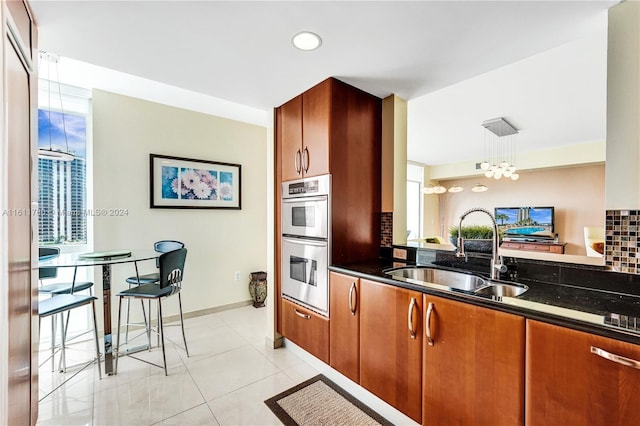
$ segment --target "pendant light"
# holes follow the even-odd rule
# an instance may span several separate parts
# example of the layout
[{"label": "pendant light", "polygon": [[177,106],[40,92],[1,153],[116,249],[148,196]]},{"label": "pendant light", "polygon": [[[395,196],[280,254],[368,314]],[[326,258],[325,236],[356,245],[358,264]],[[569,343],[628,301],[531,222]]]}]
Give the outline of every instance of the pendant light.
[{"label": "pendant light", "polygon": [[[39,57],[42,62],[47,61],[47,94],[48,92],[47,105],[48,134],[49,148],[38,148],[38,158],[68,162],[73,161],[74,155],[69,151],[68,138],[66,128],[65,115],[62,100],[59,78],[58,66],[59,56],[50,52],[40,51]],[[51,63],[55,63],[56,73],[56,81],[62,121],[62,131],[64,136],[65,146],[65,150],[53,149],[52,138],[51,100],[52,84],[50,68]]]}]

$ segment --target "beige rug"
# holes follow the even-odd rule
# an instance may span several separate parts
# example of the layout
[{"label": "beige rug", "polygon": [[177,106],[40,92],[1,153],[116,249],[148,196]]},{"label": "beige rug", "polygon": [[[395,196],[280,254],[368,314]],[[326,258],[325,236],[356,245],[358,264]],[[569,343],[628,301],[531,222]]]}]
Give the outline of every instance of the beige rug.
[{"label": "beige rug", "polygon": [[356,399],[337,385],[322,375],[318,375],[265,401],[265,403],[278,418],[286,425],[297,425],[301,426],[314,425],[352,425],[356,426],[379,425],[391,425],[391,423]]}]

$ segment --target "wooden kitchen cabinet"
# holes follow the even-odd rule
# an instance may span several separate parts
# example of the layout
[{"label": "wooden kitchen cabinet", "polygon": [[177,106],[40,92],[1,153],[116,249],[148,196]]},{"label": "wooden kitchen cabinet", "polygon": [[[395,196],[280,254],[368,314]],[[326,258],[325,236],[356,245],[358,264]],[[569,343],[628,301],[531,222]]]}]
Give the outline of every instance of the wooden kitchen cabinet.
[{"label": "wooden kitchen cabinet", "polygon": [[281,120],[282,174],[282,181],[285,181],[327,174],[329,173],[329,142],[331,106],[331,99],[333,80],[329,79],[313,87],[280,107]]},{"label": "wooden kitchen cabinet", "polygon": [[290,340],[325,363],[329,364],[329,319],[318,314],[310,310],[293,303],[285,299],[281,299],[282,313],[281,317],[282,325],[282,333]]},{"label": "wooden kitchen cabinet", "polygon": [[556,424],[563,425],[640,425],[640,346],[604,337],[531,320],[527,320],[526,357],[526,423],[531,426]]},{"label": "wooden kitchen cabinet", "polygon": [[331,271],[330,276],[330,343],[330,366],[355,382],[359,384],[359,374],[360,350],[359,346],[360,332],[360,316],[359,295],[360,279]]},{"label": "wooden kitchen cabinet", "polygon": [[373,393],[419,423],[422,419],[421,397],[422,393],[422,342],[423,338],[422,321],[422,293],[371,281],[360,279],[360,384]]},{"label": "wooden kitchen cabinet", "polygon": [[[424,294],[423,306],[425,322],[424,327],[425,331],[423,361],[423,425],[522,425],[524,421],[524,369],[525,321],[523,317]],[[431,336],[432,345],[427,335]]]}]

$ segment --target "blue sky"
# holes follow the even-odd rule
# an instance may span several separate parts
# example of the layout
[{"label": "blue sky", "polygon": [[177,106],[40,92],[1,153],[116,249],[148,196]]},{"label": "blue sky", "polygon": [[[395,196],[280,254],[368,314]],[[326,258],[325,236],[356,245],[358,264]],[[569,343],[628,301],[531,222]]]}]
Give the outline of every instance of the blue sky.
[{"label": "blue sky", "polygon": [[[66,147],[63,128],[62,113],[53,111],[51,113],[51,121],[48,117],[50,111],[38,109],[38,148],[49,148],[50,142],[49,137],[51,137],[51,145],[54,150],[59,149],[66,152]],[[77,156],[84,158],[86,157],[86,119],[84,116],[64,113],[64,127],[66,131],[69,150]]]}]

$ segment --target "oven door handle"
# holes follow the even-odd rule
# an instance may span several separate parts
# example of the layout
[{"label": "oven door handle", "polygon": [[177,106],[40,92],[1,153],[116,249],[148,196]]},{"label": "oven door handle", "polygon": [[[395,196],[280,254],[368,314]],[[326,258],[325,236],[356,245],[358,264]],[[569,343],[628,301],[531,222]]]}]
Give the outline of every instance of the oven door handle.
[{"label": "oven door handle", "polygon": [[282,239],[285,243],[286,242],[293,244],[302,245],[309,245],[319,247],[326,247],[328,242],[324,241],[311,240],[309,239],[295,238],[287,237],[283,236]]},{"label": "oven door handle", "polygon": [[317,202],[327,202],[327,196],[323,195],[323,196],[304,197],[286,198],[282,199],[282,203],[296,203]]}]

